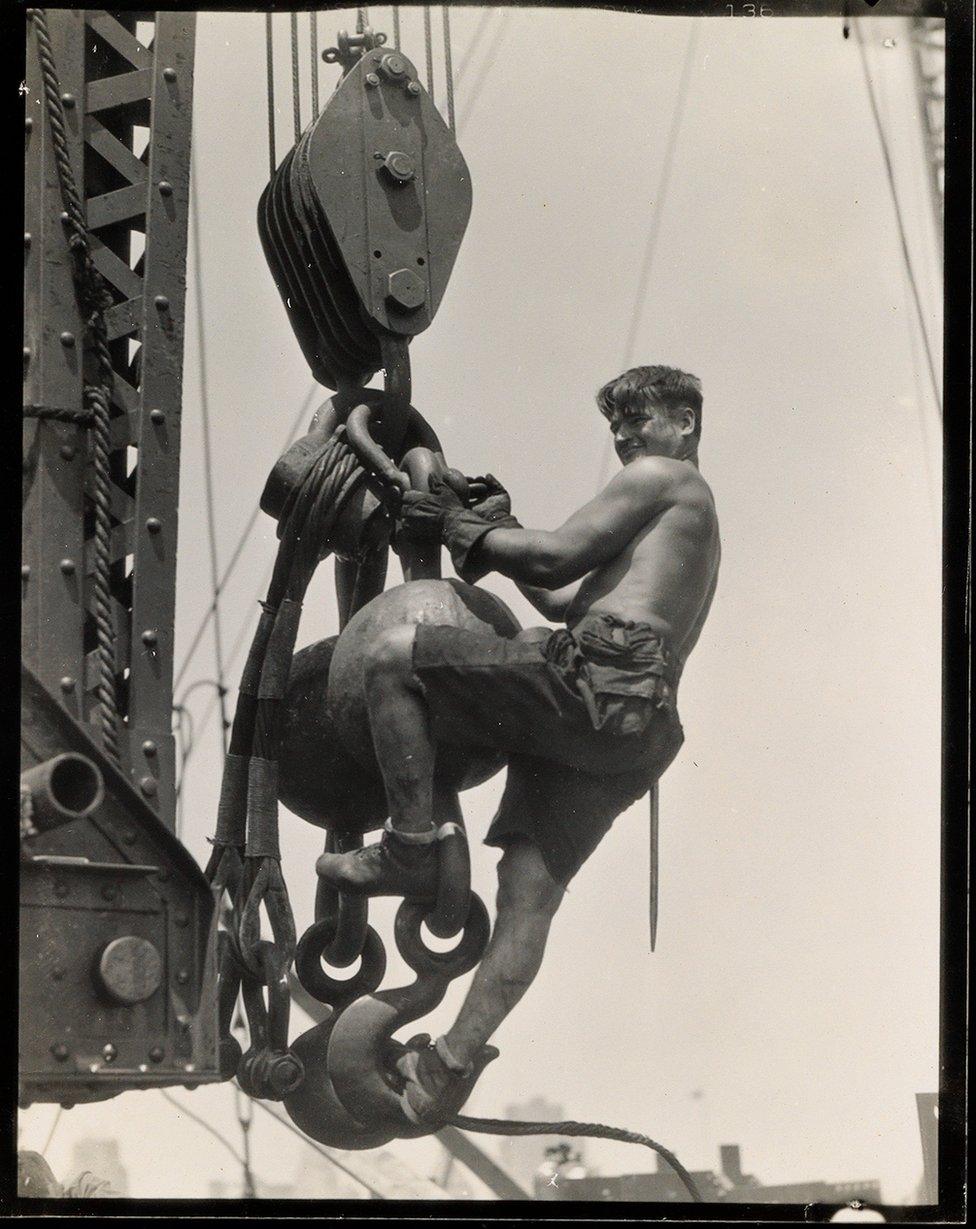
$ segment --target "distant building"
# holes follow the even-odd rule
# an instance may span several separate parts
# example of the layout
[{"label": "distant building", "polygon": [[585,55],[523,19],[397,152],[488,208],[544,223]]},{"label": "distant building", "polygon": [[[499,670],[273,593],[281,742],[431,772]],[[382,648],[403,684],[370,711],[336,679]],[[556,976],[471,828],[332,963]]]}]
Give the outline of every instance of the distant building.
[{"label": "distant building", "polygon": [[[836,1183],[814,1180],[784,1184],[766,1185],[753,1175],[743,1173],[739,1145],[723,1145],[720,1151],[722,1172],[704,1171],[692,1172],[692,1176],[705,1202],[745,1203],[811,1203],[833,1205],[858,1200],[866,1204],[881,1202],[880,1185],[876,1180],[862,1180]],[[547,1197],[566,1200],[620,1201],[625,1202],[689,1202],[691,1198],[680,1177],[659,1157],[657,1172],[610,1177],[560,1178],[555,1193]]]},{"label": "distant building", "polygon": [[[509,1136],[502,1137],[500,1144],[500,1162],[515,1182],[527,1191],[532,1191],[536,1173],[546,1161],[547,1150],[560,1144],[562,1140],[557,1134],[519,1137]],[[565,1115],[563,1105],[549,1102],[540,1096],[535,1096],[527,1101],[507,1106],[504,1115],[508,1120],[534,1121],[561,1121]],[[582,1160],[582,1147],[578,1151]]]},{"label": "distant building", "polygon": [[79,1140],[74,1144],[71,1172],[75,1181],[87,1172],[108,1190],[102,1192],[106,1195],[125,1197],[129,1194],[128,1173],[122,1162],[117,1139],[92,1137]]}]

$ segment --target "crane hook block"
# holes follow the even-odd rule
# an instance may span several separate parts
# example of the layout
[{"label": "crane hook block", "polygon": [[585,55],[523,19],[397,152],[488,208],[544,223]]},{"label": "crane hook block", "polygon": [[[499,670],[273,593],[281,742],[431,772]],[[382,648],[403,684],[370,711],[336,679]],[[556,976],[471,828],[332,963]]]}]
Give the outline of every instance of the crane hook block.
[{"label": "crane hook block", "polygon": [[328,387],[363,382],[381,368],[380,336],[391,333],[407,341],[428,327],[444,295],[471,212],[471,183],[467,166],[452,133],[417,78],[416,67],[400,52],[376,48],[366,51],[340,82],[329,102],[277,168],[260,201],[257,220],[265,254],[295,332],[315,377]]}]

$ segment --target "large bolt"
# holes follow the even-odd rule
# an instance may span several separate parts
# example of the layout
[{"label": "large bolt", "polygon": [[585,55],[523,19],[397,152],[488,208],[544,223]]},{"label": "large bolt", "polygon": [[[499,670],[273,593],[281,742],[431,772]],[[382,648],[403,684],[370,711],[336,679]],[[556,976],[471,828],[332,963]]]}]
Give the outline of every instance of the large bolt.
[{"label": "large bolt", "polygon": [[149,941],[138,936],[126,935],[111,941],[102,952],[98,966],[98,978],[101,988],[117,1002],[127,1004],[142,1002],[151,997],[158,989],[162,981],[163,967],[162,957],[156,947]]},{"label": "large bolt", "polygon": [[411,270],[401,268],[389,274],[387,300],[391,306],[403,311],[414,311],[424,303],[426,296],[426,290],[424,282]]},{"label": "large bolt", "polygon": [[391,151],[386,156],[383,162],[382,167],[388,174],[393,181],[399,184],[404,184],[414,179],[416,171],[414,161],[408,154],[398,151]]},{"label": "large bolt", "polygon": [[383,55],[379,63],[380,72],[391,81],[400,81],[407,73],[407,66],[404,57],[396,52],[390,52]]},{"label": "large bolt", "polygon": [[411,80],[406,87],[407,93],[414,97],[420,96],[421,91],[421,87],[417,81]]},{"label": "large bolt", "polygon": [[380,80],[377,74],[373,73],[369,73],[365,75],[364,81],[367,88],[377,88],[380,84]]}]

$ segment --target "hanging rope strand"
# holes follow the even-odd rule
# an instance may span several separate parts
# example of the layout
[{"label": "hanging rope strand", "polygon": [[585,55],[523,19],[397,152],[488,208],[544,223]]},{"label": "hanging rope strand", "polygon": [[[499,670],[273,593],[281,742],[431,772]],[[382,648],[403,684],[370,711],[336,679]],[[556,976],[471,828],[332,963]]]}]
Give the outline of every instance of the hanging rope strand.
[{"label": "hanging rope strand", "polygon": [[401,43],[400,20],[400,7],[394,4],[392,11],[394,38],[394,46],[396,50],[400,50]]},{"label": "hanging rope strand", "polygon": [[918,286],[908,245],[905,227],[898,195],[887,137],[881,120],[859,19],[855,19],[853,23],[871,110],[879,140],[897,227],[903,260],[911,288],[920,328],[932,390],[938,411],[942,416],[942,398]]},{"label": "hanging rope strand", "polygon": [[430,6],[424,6],[423,13],[425,44],[427,84],[428,92],[433,102],[434,99],[433,56]]},{"label": "hanging rope strand", "polygon": [[319,116],[319,86],[318,65],[319,61],[318,48],[317,15],[315,11],[310,11],[310,20],[311,100],[312,116],[313,120]]},{"label": "hanging rope strand", "polygon": [[455,121],[454,88],[449,7],[445,4],[442,8],[446,83],[449,129],[454,135],[456,128]]},{"label": "hanging rope strand", "polygon": [[275,108],[274,85],[273,40],[272,12],[267,12],[265,22],[266,42],[267,101],[268,107],[268,138],[270,173],[273,177],[277,164],[275,146]]},{"label": "hanging rope strand", "polygon": [[296,144],[301,136],[300,82],[299,71],[299,55],[298,22],[297,12],[292,11],[290,15],[291,51],[294,136]]},{"label": "hanging rope strand", "polygon": [[[623,350],[622,370],[632,362],[643,308],[645,303],[659,234],[664,205],[668,190],[676,147],[689,90],[695,49],[699,28],[697,20],[692,25],[682,67],[671,125],[662,164],[660,178],[654,201],[648,234],[638,279],[638,283],[627,336]],[[607,434],[598,475],[597,490],[602,486],[612,448],[612,435]]]}]

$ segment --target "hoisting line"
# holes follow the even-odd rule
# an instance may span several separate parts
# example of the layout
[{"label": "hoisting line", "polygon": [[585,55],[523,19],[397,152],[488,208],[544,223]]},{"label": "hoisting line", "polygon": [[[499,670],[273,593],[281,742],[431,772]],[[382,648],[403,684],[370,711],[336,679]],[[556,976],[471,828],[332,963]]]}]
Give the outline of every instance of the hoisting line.
[{"label": "hoisting line", "polygon": [[400,51],[400,13],[398,5],[393,5],[392,9],[394,36],[394,49]]},{"label": "hoisting line", "polygon": [[290,15],[291,47],[292,79],[294,135],[296,144],[300,139],[301,133],[299,62],[298,35],[298,23],[297,12],[292,11]]},{"label": "hoisting line", "polygon": [[[34,24],[47,112],[70,252],[72,257],[74,287],[88,342],[96,354],[99,383],[84,385],[85,413],[76,412],[72,421],[91,425],[94,476],[93,501],[95,514],[94,537],[93,611],[96,628],[99,679],[96,689],[103,747],[114,762],[119,763],[118,738],[119,713],[115,677],[116,634],[111,587],[112,537],[110,457],[111,449],[111,395],[114,374],[104,314],[114,299],[93,260],[84,207],[71,166],[59,78],[43,9],[27,9],[27,18]],[[25,417],[57,417],[31,407],[25,410]]]},{"label": "hoisting line", "polygon": [[424,6],[423,11],[427,82],[428,92],[433,103],[435,101],[434,90],[433,62],[432,39],[430,7]]},{"label": "hoisting line", "polygon": [[449,12],[449,7],[445,4],[442,8],[447,99],[449,128],[453,135],[455,132],[455,114],[451,38]]},{"label": "hoisting line", "polygon": [[270,10],[266,15],[265,27],[266,33],[267,98],[268,102],[268,131],[270,175],[274,175],[276,168],[275,141],[275,110],[274,87],[273,42],[272,14]]},{"label": "hoisting line", "polygon": [[311,96],[312,120],[316,119],[319,113],[318,44],[317,21],[317,14],[314,10],[310,12],[310,49],[311,71]]},{"label": "hoisting line", "polygon": [[662,1145],[642,1134],[597,1123],[583,1123],[575,1121],[537,1122],[476,1118],[459,1115],[449,1120],[449,1125],[474,1133],[509,1136],[562,1135],[570,1137],[595,1138],[639,1144],[653,1150],[663,1158],[678,1176],[694,1201],[705,1202],[693,1178],[673,1153]]},{"label": "hoisting line", "polygon": [[942,417],[942,400],[919,291],[911,258],[899,199],[896,187],[888,142],[880,116],[875,92],[867,60],[861,27],[859,19],[854,19],[853,24],[855,32],[872,115],[879,139],[886,175],[894,210],[904,264],[907,272],[917,313],[933,392],[938,410]]}]

